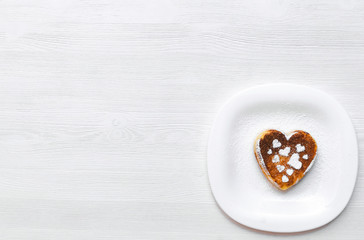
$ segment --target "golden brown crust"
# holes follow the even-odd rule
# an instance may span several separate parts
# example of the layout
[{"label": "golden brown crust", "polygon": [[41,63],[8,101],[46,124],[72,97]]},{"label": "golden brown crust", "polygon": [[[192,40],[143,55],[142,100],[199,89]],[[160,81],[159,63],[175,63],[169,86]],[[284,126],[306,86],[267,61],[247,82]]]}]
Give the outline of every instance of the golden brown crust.
[{"label": "golden brown crust", "polygon": [[[312,165],[316,156],[317,146],[315,141],[309,133],[299,130],[293,132],[289,134],[285,135],[279,131],[275,130],[266,130],[258,136],[255,142],[255,155],[259,165],[268,180],[281,190],[286,190],[298,182],[302,178]],[[272,144],[274,140],[276,144]]]}]

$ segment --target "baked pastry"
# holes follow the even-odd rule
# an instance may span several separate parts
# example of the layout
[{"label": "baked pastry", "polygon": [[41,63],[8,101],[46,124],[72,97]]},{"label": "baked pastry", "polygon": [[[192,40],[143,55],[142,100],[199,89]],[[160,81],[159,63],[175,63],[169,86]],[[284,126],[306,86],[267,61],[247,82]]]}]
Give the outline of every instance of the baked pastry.
[{"label": "baked pastry", "polygon": [[255,155],[258,163],[262,171],[268,180],[278,189],[285,190],[291,187],[301,180],[310,169],[314,162],[316,156],[317,146],[315,141],[309,133],[299,130],[290,133],[286,135],[279,131],[275,130],[266,130],[258,136],[255,142]]}]

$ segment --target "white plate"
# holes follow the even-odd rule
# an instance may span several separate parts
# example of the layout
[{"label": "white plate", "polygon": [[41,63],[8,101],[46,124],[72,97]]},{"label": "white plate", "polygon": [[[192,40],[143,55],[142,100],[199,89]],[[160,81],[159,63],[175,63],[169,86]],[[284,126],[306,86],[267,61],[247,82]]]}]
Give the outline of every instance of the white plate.
[{"label": "white plate", "polygon": [[[305,86],[282,84],[260,86],[248,89],[235,96],[223,107],[214,123],[211,133],[208,149],[208,171],[212,191],[217,202],[224,212],[236,221],[249,227],[261,230],[275,232],[295,232],[308,230],[322,226],[337,217],[346,206],[352,194],[356,179],[358,166],[358,152],[355,132],[351,121],[343,107],[329,95],[321,91]],[[299,183],[286,191],[280,191],[272,186],[261,171],[254,156],[253,143],[258,134],[267,129],[276,129],[286,133],[295,130],[303,130],[309,132],[317,142],[318,148],[316,161],[311,169]]]}]

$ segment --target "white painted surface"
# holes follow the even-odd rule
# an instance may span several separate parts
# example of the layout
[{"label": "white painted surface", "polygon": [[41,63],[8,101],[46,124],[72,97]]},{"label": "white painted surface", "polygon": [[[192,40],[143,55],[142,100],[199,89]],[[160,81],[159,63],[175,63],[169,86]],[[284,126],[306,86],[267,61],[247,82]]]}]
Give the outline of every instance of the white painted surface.
[{"label": "white painted surface", "polygon": [[[173,0],[75,1],[67,0],[2,0],[0,4],[0,239],[214,239],[270,239],[269,234],[251,230],[234,223],[218,209],[210,192],[206,171],[206,148],[210,128],[217,111],[230,96],[249,86],[276,81],[305,84],[324,90],[338,99],[348,111],[356,128],[360,150],[359,157],[364,149],[364,1],[350,0],[267,1]],[[285,236],[273,235],[278,239],[362,239],[364,235],[364,171],[359,167],[358,181],[351,201],[340,217],[321,229],[303,234]]]}]

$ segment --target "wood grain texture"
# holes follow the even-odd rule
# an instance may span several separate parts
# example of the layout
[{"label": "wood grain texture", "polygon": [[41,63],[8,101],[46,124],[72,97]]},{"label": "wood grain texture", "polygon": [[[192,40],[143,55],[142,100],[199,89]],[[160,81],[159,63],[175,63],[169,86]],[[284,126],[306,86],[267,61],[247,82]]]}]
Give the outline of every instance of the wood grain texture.
[{"label": "wood grain texture", "polygon": [[349,112],[357,132],[362,164],[364,145],[364,2],[359,0],[319,0],[297,1],[263,0],[253,1],[221,0],[121,0],[78,1],[62,0],[2,0],[0,7],[0,239],[7,239],[203,239],[309,239],[363,239],[364,201],[364,170],[360,167],[355,191],[349,204],[341,216],[325,227],[304,234],[272,235],[252,230],[234,223],[219,210],[210,192],[206,166],[206,147],[210,128],[218,110],[230,96],[247,87],[263,83],[284,82],[304,84],[324,90],[339,100]]}]

